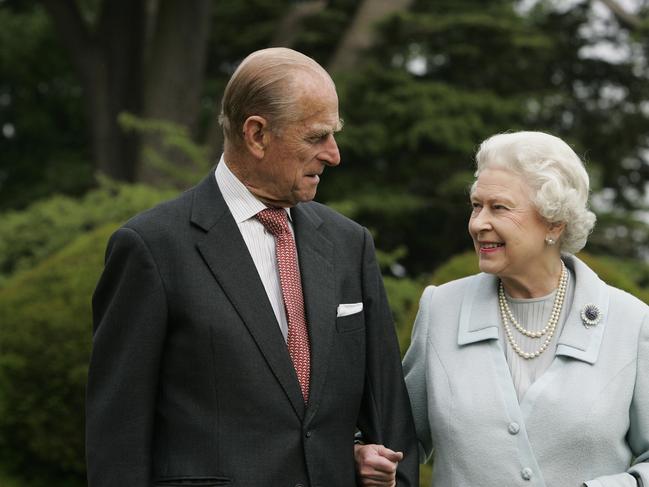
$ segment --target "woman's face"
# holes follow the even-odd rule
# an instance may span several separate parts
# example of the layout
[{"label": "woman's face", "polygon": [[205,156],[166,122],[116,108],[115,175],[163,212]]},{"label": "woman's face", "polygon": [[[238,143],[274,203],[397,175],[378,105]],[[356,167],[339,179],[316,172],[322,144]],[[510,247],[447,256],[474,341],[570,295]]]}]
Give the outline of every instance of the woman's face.
[{"label": "woman's face", "polygon": [[533,278],[535,270],[544,265],[548,255],[545,239],[549,232],[550,226],[539,214],[530,199],[532,191],[522,178],[508,170],[497,168],[490,168],[482,171],[471,195],[472,211],[468,226],[479,260],[480,271],[496,275],[501,278]]}]

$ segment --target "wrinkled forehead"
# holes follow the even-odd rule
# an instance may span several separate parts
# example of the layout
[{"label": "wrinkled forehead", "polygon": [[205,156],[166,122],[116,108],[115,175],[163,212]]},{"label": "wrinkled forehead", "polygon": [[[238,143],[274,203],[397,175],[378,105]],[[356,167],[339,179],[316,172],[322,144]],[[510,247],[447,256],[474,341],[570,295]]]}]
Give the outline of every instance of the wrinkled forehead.
[{"label": "wrinkled forehead", "polygon": [[470,193],[471,197],[477,196],[481,198],[490,199],[501,197],[520,199],[519,198],[531,199],[533,196],[533,191],[521,175],[509,169],[501,168],[496,166],[487,168],[481,171],[471,188]]}]

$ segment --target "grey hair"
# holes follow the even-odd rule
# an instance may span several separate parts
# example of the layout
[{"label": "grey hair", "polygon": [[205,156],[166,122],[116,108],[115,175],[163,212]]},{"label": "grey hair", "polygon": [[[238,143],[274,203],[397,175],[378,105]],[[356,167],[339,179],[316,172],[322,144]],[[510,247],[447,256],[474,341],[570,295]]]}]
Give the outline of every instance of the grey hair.
[{"label": "grey hair", "polygon": [[561,138],[541,132],[522,131],[495,135],[483,141],[476,155],[477,168],[474,175],[477,179],[482,171],[488,168],[501,168],[509,170],[522,177],[533,191],[532,202],[541,216],[550,223],[565,223],[565,228],[560,239],[560,248],[562,252],[574,254],[584,247],[596,220],[595,214],[588,209],[589,178],[582,161],[572,149]]},{"label": "grey hair", "polygon": [[269,48],[253,52],[243,60],[230,79],[224,91],[219,118],[219,122],[222,126],[225,140],[240,146],[243,140],[243,125],[246,119],[254,114],[268,119],[272,130],[278,132],[288,123],[298,120],[301,114],[298,101],[299,91],[293,89],[301,80],[299,73],[306,73],[314,79],[324,79],[333,82],[327,72],[313,59],[303,54],[288,48]]}]

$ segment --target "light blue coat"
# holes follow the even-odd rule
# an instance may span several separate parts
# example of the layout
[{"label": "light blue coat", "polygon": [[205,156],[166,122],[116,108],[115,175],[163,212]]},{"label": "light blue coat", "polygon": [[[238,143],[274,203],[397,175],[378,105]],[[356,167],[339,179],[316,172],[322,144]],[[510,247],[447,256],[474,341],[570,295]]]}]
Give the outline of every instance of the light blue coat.
[{"label": "light blue coat", "polygon": [[[563,259],[575,275],[575,294],[551,366],[530,387],[519,403],[498,337],[502,330],[497,301],[497,277],[481,274],[426,289],[423,293],[410,347],[404,360],[404,368],[420,444],[426,456],[434,450],[433,487],[580,487],[637,487],[633,474],[640,476],[645,487],[649,486],[649,321],[649,307],[627,293],[607,285],[581,261],[573,256]],[[587,304],[597,304],[603,317],[597,325],[586,328],[579,313]]]}]

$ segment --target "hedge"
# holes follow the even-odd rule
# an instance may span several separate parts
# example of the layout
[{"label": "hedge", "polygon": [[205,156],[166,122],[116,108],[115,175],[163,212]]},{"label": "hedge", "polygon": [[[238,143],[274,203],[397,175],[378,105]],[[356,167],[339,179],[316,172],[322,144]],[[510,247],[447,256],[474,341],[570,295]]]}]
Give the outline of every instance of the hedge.
[{"label": "hedge", "polygon": [[0,287],[4,286],[8,278],[14,273],[30,269],[81,235],[110,222],[120,222],[145,209],[176,194],[177,190],[160,190],[144,185],[129,185],[102,180],[102,185],[79,199],[63,196],[55,196],[34,203],[22,211],[8,211],[0,214]]},{"label": "hedge", "polygon": [[56,486],[74,487],[85,485],[84,444],[84,404],[87,367],[91,345],[91,295],[103,266],[103,249],[109,236],[118,224],[111,224],[79,237],[75,241],[34,268],[10,278],[0,292],[0,457],[5,470],[20,473],[28,486]]}]

